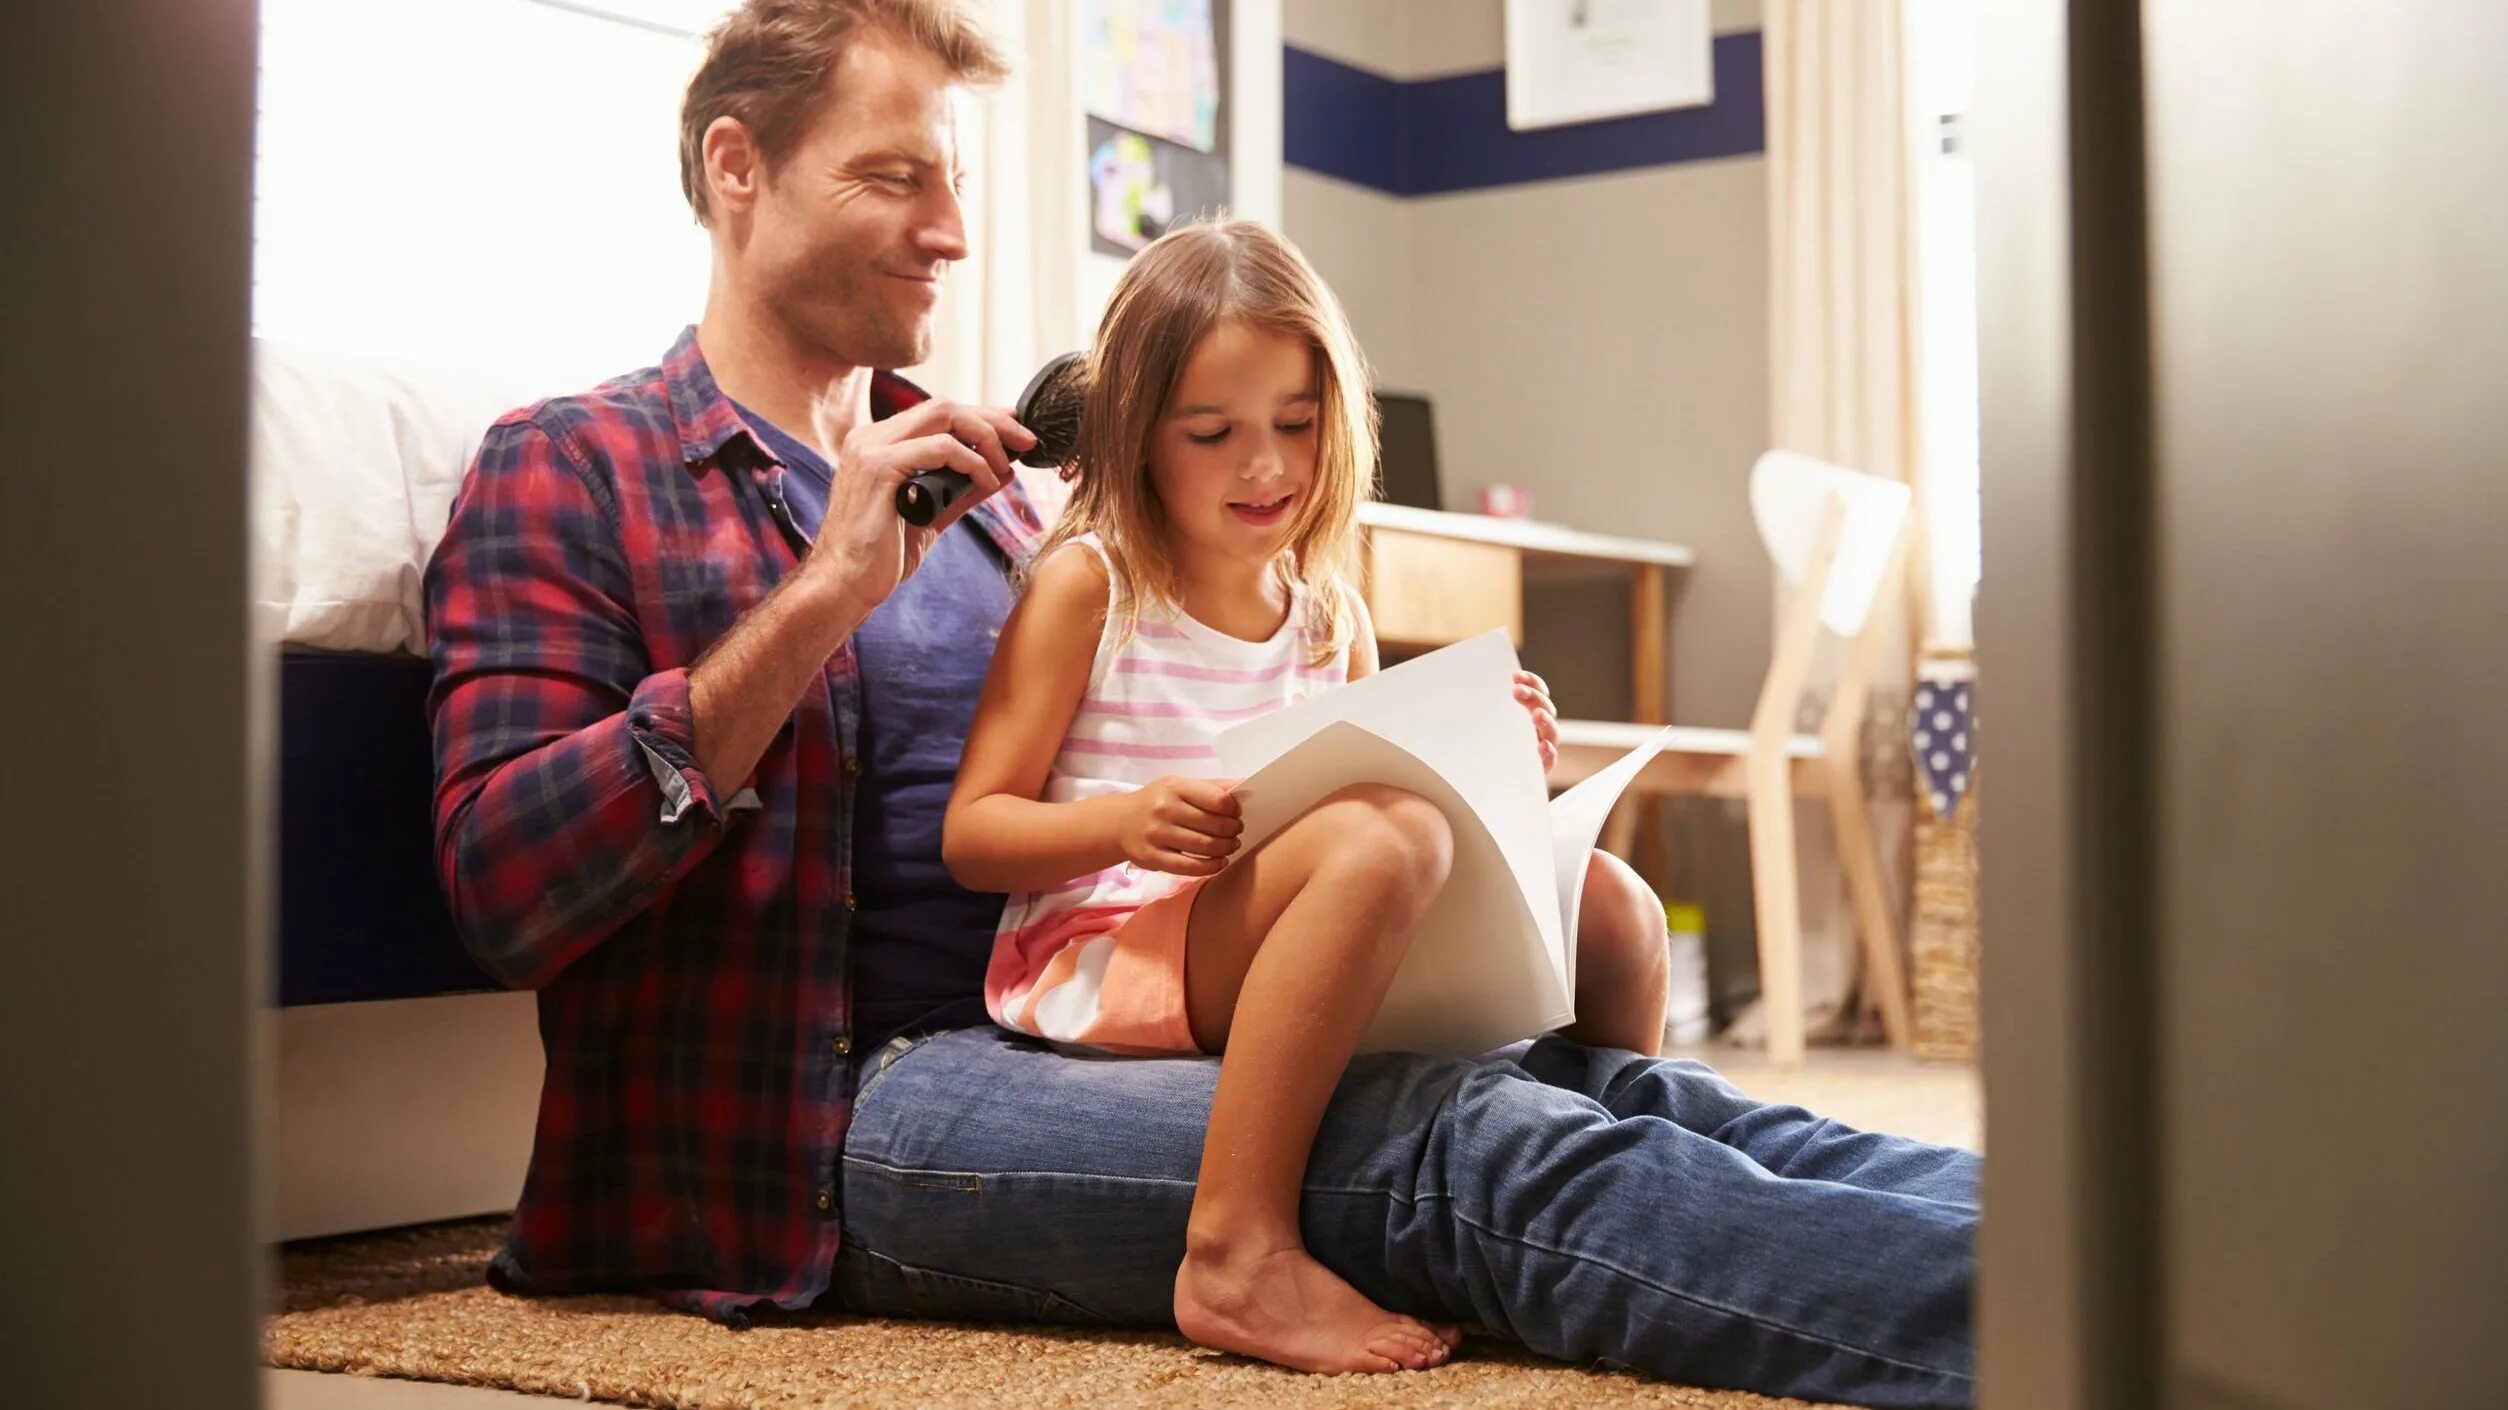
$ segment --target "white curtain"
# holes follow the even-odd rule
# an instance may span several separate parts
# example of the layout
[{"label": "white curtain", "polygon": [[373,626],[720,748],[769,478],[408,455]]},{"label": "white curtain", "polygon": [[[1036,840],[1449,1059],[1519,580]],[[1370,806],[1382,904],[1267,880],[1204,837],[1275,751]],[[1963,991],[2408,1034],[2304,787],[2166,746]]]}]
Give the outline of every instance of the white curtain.
[{"label": "white curtain", "polygon": [[[1076,346],[1073,331],[1081,326],[1075,281],[1048,272],[1076,269],[1086,250],[1084,121],[1074,83],[1075,7],[1066,0],[990,0],[994,26],[1022,50],[1010,79],[980,100],[961,138],[970,175],[966,214],[971,255],[949,274],[939,308],[933,358],[909,374],[939,395],[1008,405],[1044,360]],[[1051,472],[1022,470],[1022,478],[1049,511],[1062,503],[1066,490]]]},{"label": "white curtain", "polygon": [[[1762,30],[1771,230],[1772,445],[1920,485],[1919,265],[1912,174],[1915,134],[1908,112],[1905,0],[1767,0]],[[1905,714],[1912,669],[1912,618],[1904,589],[1886,593],[1870,629],[1882,633],[1874,669],[1863,762],[1884,875],[1904,936],[1911,815]],[[1860,958],[1825,810],[1806,808],[1799,814],[1804,995],[1810,1036],[1837,1040],[1866,1030],[1857,1001]],[[1755,1009],[1737,1025],[1737,1036],[1752,1041],[1765,1029]],[[1832,677],[1842,653],[1832,644],[1814,682]],[[1816,729],[1821,699],[1807,702],[1802,726]]]}]

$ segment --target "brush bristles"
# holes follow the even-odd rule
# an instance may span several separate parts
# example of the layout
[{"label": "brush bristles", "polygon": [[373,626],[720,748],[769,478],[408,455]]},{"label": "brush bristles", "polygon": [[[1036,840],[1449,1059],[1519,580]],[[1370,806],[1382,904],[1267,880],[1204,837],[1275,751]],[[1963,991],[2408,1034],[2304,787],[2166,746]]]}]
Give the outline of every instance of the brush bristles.
[{"label": "brush bristles", "polygon": [[1085,358],[1070,354],[1046,368],[1013,410],[1019,422],[1038,437],[1037,445],[1016,457],[1020,463],[1039,468],[1058,468],[1068,465],[1074,454],[1086,399],[1088,366]]}]

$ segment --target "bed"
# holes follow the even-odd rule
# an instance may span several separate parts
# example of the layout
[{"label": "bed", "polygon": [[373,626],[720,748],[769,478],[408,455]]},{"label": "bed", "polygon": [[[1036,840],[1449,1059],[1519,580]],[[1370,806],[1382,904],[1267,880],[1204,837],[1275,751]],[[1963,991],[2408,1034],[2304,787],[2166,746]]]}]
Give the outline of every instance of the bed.
[{"label": "bed", "polygon": [[403,999],[486,991],[495,987],[464,952],[447,914],[431,863],[431,763],[424,707],[428,666],[416,656],[289,648],[281,655],[279,723],[277,1003],[282,1007]]},{"label": "bed", "polygon": [[498,991],[461,947],[433,873],[430,810],[432,783],[419,581],[460,479],[489,424],[549,388],[545,380],[255,340],[251,429],[256,612],[279,641],[277,914],[272,976],[275,1235],[287,1239],[508,1209],[527,1159],[540,1070],[532,996]]}]

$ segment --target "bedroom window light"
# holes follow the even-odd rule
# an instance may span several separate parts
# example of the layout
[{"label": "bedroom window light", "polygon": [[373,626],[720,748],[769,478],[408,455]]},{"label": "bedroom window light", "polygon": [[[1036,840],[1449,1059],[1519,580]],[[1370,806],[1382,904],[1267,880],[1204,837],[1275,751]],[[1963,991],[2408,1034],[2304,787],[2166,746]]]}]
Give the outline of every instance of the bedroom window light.
[{"label": "bedroom window light", "polygon": [[584,384],[648,362],[703,303],[708,247],[679,194],[676,155],[678,103],[701,54],[695,31],[713,19],[706,4],[618,3],[638,19],[530,0],[434,0],[424,3],[263,0],[257,134],[252,316],[254,333],[343,351],[496,366]]},{"label": "bedroom window light", "polygon": [[530,0],[551,7],[688,37],[701,37],[736,6],[733,0]]},{"label": "bedroom window light", "polygon": [[1974,90],[1974,41],[1980,0],[1909,0],[1909,109],[1917,128],[1915,173],[1922,308],[1923,425],[1926,534],[1929,546],[1932,635],[1937,645],[1972,646],[1971,605],[1981,574],[1977,301],[1976,181],[1967,138],[1967,117]]}]

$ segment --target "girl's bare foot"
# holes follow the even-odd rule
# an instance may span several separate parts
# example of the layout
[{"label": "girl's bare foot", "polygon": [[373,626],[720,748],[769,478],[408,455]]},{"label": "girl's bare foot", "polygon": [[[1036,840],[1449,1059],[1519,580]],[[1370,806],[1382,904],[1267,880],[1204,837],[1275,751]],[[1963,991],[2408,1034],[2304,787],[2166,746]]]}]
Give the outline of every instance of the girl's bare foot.
[{"label": "girl's bare foot", "polygon": [[1380,1372],[1427,1369],[1446,1362],[1459,1333],[1385,1311],[1294,1244],[1270,1248],[1198,1247],[1188,1253],[1175,1280],[1174,1311],[1179,1330],[1199,1344],[1313,1372]]}]

